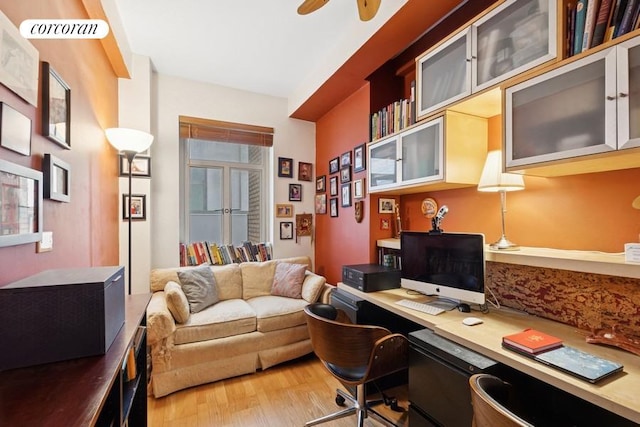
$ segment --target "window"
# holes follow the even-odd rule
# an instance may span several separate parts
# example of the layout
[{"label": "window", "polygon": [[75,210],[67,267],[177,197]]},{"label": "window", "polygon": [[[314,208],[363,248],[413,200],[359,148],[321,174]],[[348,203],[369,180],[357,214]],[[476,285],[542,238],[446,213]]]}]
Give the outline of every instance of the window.
[{"label": "window", "polygon": [[181,240],[185,243],[200,241],[208,241],[213,243],[238,245],[245,241],[260,242],[266,240],[268,224],[267,220],[268,184],[268,168],[273,135],[273,129],[232,123],[190,118],[180,116],[180,127],[183,173],[181,221],[182,227]]}]

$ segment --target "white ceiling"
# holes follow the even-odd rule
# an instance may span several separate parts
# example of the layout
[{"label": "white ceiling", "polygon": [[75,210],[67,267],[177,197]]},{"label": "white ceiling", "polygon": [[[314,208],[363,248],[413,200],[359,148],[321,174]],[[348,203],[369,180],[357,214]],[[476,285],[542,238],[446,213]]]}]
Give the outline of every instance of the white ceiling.
[{"label": "white ceiling", "polygon": [[162,73],[285,98],[300,98],[301,91],[310,95],[336,70],[408,0],[384,0],[376,17],[368,22],[359,21],[356,0],[333,0],[312,14],[301,16],[295,12],[301,0],[112,0],[119,18],[131,52],[149,57],[155,70]]}]

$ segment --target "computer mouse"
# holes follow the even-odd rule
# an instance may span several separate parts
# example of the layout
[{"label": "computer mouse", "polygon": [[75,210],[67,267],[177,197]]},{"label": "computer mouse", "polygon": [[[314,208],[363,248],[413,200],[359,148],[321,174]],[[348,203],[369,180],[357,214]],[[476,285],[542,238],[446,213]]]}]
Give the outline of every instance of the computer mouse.
[{"label": "computer mouse", "polygon": [[472,326],[483,323],[483,320],[475,317],[466,317],[468,318],[464,318],[462,322],[466,325],[468,326]]},{"label": "computer mouse", "polygon": [[471,312],[471,308],[470,308],[469,304],[464,303],[460,303],[457,307],[460,312],[464,312],[466,313]]}]

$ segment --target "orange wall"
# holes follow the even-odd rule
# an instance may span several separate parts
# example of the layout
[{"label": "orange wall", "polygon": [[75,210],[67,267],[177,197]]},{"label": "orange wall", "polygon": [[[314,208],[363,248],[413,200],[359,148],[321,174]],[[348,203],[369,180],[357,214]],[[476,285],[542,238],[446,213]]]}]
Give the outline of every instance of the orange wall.
[{"label": "orange wall", "polygon": [[[43,154],[50,153],[71,165],[71,202],[67,204],[44,199],[43,214],[44,231],[53,231],[53,251],[36,254],[36,243],[0,248],[0,286],[46,269],[57,268],[118,265],[118,200],[117,155],[105,140],[103,129],[117,125],[117,79],[99,41],[93,40],[32,40],[32,44],[38,49],[41,61],[49,62],[71,88],[71,150],[65,150],[41,135],[41,107],[33,107],[0,84],[0,100],[32,119],[31,156],[27,157],[0,147],[0,158],[41,171]],[[0,0],[0,9],[17,26],[24,20],[30,18],[88,18],[80,0],[24,1]]]}]

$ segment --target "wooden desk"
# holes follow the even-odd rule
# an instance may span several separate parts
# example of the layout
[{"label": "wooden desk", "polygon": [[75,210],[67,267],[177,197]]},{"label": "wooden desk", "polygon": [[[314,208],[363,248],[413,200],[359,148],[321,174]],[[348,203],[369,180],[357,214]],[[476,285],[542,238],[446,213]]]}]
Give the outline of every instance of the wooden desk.
[{"label": "wooden desk", "polygon": [[[479,312],[463,313],[455,310],[435,316],[422,313],[400,306],[394,302],[404,298],[425,300],[425,297],[411,296],[403,289],[398,289],[369,293],[365,293],[339,282],[338,288],[351,293],[391,312],[415,322],[452,341],[529,375],[632,421],[640,424],[640,357],[612,347],[589,344],[584,341],[585,332],[564,324],[537,317],[500,310],[492,309],[486,315]],[[624,365],[624,372],[594,384],[591,384],[501,347],[501,336],[520,331],[526,328],[534,328],[563,339],[565,344]],[[483,319],[484,323],[474,326],[462,325],[462,319],[471,315]]]}]

